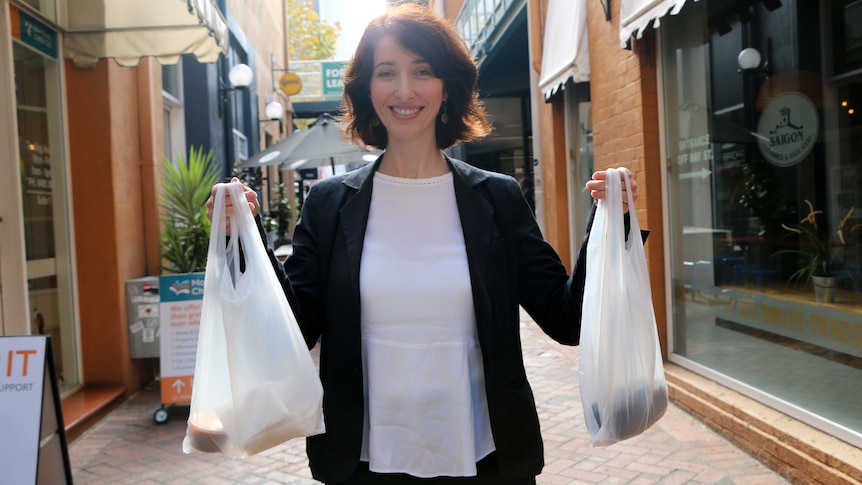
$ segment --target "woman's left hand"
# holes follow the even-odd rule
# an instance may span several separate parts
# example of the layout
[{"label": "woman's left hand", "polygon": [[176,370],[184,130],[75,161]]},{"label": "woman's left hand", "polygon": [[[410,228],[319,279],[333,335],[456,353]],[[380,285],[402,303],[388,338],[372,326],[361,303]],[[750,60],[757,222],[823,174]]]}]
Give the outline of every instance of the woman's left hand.
[{"label": "woman's left hand", "polygon": [[[586,183],[586,188],[590,191],[590,195],[597,200],[606,198],[606,189],[607,171],[598,171],[593,174],[593,179]],[[625,170],[628,174],[632,192],[632,200],[637,201],[637,183],[634,175],[628,168],[620,168],[619,176],[622,183],[622,201],[625,212],[629,211],[627,192],[624,175],[621,171]]]}]

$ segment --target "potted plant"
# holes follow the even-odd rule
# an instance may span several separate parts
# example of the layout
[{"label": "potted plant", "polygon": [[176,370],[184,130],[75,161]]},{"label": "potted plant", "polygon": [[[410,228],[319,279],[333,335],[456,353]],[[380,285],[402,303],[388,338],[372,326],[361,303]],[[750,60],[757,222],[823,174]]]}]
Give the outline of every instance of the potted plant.
[{"label": "potted plant", "polygon": [[205,272],[209,241],[210,222],[206,215],[206,202],[210,195],[213,186],[219,180],[219,169],[213,161],[213,151],[204,154],[203,148],[190,147],[188,158],[180,155],[175,163],[165,157],[165,168],[162,182],[161,205],[163,212],[162,220],[164,225],[161,240],[161,256],[166,264],[162,266],[163,270],[173,273]]},{"label": "potted plant", "polygon": [[850,209],[837,225],[834,231],[829,232],[826,225],[817,221],[823,217],[823,211],[817,210],[809,200],[805,199],[810,213],[798,223],[780,225],[788,232],[782,241],[789,237],[798,237],[799,249],[780,250],[775,254],[795,254],[801,257],[800,266],[790,277],[791,282],[805,282],[812,281],[818,301],[830,302],[834,301],[835,279],[836,272],[844,269],[848,262],[845,258],[849,255],[847,249],[862,224],[856,224],[848,228],[848,222],[852,217],[854,208]]}]

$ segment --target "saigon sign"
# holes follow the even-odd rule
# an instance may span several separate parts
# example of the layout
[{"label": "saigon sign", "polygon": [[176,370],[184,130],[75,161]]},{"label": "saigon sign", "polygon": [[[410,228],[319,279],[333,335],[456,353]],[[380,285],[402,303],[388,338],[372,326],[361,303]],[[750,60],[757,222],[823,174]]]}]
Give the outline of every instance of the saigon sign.
[{"label": "saigon sign", "polygon": [[810,153],[818,137],[819,129],[818,113],[814,105],[809,98],[799,92],[786,92],[774,98],[766,107],[761,114],[757,128],[757,135],[759,151],[771,163],[780,167],[787,167],[797,164]]}]

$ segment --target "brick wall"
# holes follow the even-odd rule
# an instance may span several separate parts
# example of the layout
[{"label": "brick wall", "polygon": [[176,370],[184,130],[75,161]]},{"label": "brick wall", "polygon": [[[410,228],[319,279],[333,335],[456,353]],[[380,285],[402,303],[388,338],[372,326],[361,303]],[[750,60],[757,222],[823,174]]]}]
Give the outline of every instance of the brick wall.
[{"label": "brick wall", "polygon": [[587,2],[591,71],[591,92],[593,127],[594,157],[596,170],[611,167],[626,167],[635,173],[638,186],[637,215],[642,228],[651,230],[646,250],[653,296],[653,300],[663,352],[667,356],[667,334],[662,197],[661,185],[664,172],[660,152],[656,57],[654,32],[650,30],[639,40],[632,42],[632,50],[621,49],[619,43],[619,2],[612,2],[611,20],[607,22],[600,2]]}]

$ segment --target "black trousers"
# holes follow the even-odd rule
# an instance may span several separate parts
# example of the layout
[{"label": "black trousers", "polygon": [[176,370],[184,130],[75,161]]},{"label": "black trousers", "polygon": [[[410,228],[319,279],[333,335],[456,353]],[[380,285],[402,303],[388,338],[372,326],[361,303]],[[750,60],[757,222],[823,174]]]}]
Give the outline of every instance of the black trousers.
[{"label": "black trousers", "polygon": [[346,480],[332,485],[402,485],[421,484],[444,485],[448,484],[459,485],[536,485],[536,477],[513,479],[505,479],[501,477],[498,466],[496,453],[492,453],[477,463],[477,477],[451,477],[419,478],[404,474],[375,473],[370,471],[368,462],[361,462],[355,473]]}]

